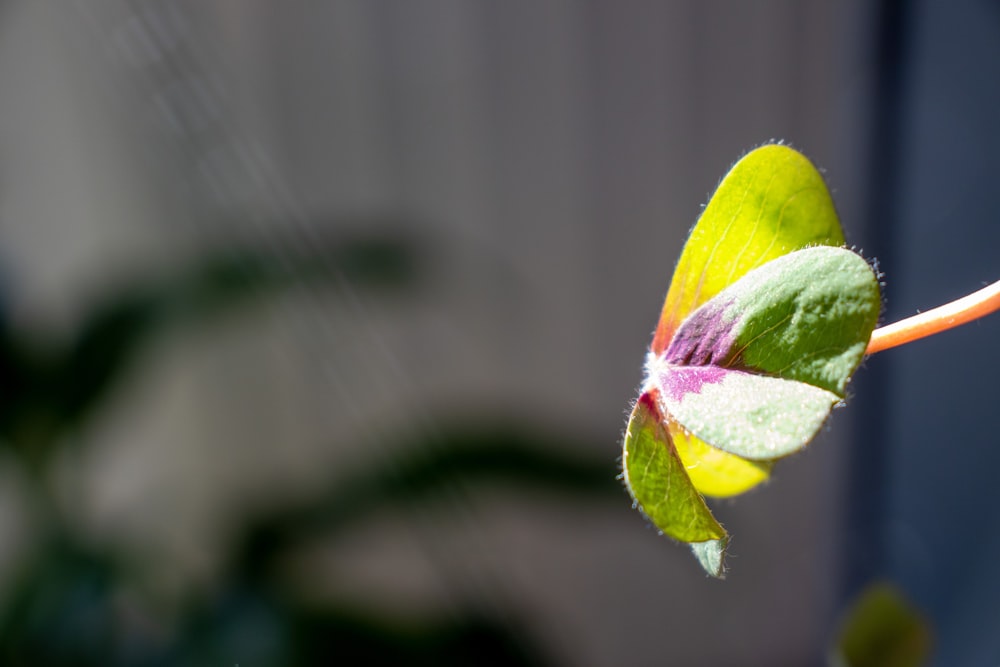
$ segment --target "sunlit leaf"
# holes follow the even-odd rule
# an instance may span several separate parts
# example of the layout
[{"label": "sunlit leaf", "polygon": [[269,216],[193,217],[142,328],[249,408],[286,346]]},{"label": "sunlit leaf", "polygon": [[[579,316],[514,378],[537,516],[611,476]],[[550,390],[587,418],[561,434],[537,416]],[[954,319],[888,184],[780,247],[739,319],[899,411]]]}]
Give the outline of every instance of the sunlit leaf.
[{"label": "sunlit leaf", "polygon": [[814,437],[834,406],[843,399],[848,380],[861,361],[880,309],[878,278],[863,257],[843,248],[843,235],[824,180],[806,158],[784,145],[767,145],[752,152],[737,163],[721,183],[687,241],[675,271],[647,359],[647,375],[624,442],[625,478],[637,504],[663,533],[692,544],[693,553],[708,573],[721,576],[728,536],[707,534],[716,525],[701,495],[728,496],[740,494],[766,480],[774,460],[800,449]]},{"label": "sunlit leaf", "polygon": [[[681,322],[694,310],[754,268],[794,250],[814,245],[841,246],[844,241],[839,221],[822,177],[808,159],[788,146],[769,144],[752,151],[737,162],[723,179],[690,234],[676,267],[651,346],[653,354],[663,353]],[[688,446],[678,445],[678,453],[692,474],[692,480],[701,492],[716,496],[728,496],[744,492],[768,479],[769,465],[749,464],[744,460],[719,450],[704,455],[709,446],[693,435],[687,434]]]},{"label": "sunlit leaf", "polygon": [[727,534],[712,515],[701,496],[693,486],[674,448],[656,404],[655,396],[646,393],[639,398],[632,412],[626,432],[623,457],[623,466],[625,483],[641,509],[658,528],[670,537],[687,542],[700,542],[723,539]]},{"label": "sunlit leaf", "polygon": [[782,457],[800,448],[813,437],[839,398],[831,392],[803,383],[711,366],[713,367],[666,367],[660,375],[662,384],[675,390],[669,394],[661,393],[661,408],[683,427],[713,447],[753,460]]},{"label": "sunlit leaf", "polygon": [[689,313],[754,268],[794,250],[815,245],[843,246],[844,240],[838,217],[822,177],[806,157],[785,145],[769,144],[752,151],[734,165],[721,182],[689,236],[676,267],[651,347],[654,353],[663,353],[680,323]]},{"label": "sunlit leaf", "polygon": [[664,354],[650,359],[648,385],[658,388],[662,410],[690,432],[712,446],[751,459],[770,459],[786,455],[805,445],[824,422],[831,408],[842,398],[845,386],[862,357],[867,340],[881,308],[877,281],[870,267],[858,254],[839,248],[815,247],[788,254],[749,273],[691,314],[683,323]]},{"label": "sunlit leaf", "polygon": [[772,461],[755,461],[732,454],[711,446],[680,427],[676,422],[669,421],[667,427],[676,450],[692,483],[698,491],[705,495],[717,497],[726,497],[744,493],[767,479],[772,465]]}]

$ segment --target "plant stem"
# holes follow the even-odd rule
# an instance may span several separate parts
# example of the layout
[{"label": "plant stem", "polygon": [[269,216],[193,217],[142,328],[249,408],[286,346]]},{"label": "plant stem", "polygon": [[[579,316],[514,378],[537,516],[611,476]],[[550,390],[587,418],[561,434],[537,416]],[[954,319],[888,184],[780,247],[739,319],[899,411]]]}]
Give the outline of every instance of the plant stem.
[{"label": "plant stem", "polygon": [[1000,309],[1000,280],[969,295],[928,311],[886,326],[874,330],[865,354],[871,354],[917,340],[961,325],[973,321]]}]

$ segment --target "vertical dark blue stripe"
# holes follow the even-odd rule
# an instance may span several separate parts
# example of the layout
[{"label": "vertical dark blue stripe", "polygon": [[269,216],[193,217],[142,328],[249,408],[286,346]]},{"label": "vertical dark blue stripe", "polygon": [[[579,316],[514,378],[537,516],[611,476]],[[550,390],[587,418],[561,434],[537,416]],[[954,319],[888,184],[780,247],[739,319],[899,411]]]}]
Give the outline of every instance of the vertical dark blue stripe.
[{"label": "vertical dark blue stripe", "polygon": [[[870,357],[856,376],[852,388],[858,399],[849,406],[855,414],[855,428],[848,457],[847,496],[842,595],[846,600],[868,582],[885,574],[887,553],[885,539],[886,491],[888,476],[887,436],[892,354]],[[876,257],[881,267],[895,267],[893,246],[901,227],[898,217],[899,164],[902,153],[902,116],[904,101],[911,8],[905,0],[882,0],[878,5],[871,54],[875,72],[871,79],[872,88],[866,172],[869,178],[865,210],[867,217],[863,245],[868,255]]]}]

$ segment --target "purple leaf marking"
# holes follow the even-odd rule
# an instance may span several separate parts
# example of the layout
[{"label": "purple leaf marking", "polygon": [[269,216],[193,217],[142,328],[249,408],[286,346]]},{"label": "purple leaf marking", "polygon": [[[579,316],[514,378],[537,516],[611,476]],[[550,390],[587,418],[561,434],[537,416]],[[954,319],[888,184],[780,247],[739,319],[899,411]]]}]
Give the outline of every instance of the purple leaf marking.
[{"label": "purple leaf marking", "polygon": [[736,340],[734,329],[738,321],[731,311],[732,299],[710,301],[692,313],[682,324],[675,334],[663,356],[664,362],[677,366],[726,366],[730,364]]}]

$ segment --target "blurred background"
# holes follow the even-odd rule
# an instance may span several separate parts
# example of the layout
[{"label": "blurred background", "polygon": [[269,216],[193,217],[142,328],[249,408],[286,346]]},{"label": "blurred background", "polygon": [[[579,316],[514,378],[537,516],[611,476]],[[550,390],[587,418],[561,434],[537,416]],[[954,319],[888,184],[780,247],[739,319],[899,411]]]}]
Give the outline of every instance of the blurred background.
[{"label": "blurred background", "polygon": [[846,607],[871,581],[890,580],[927,616],[933,628],[935,665],[992,664],[1000,660],[998,586],[996,389],[998,318],[876,356],[857,373],[849,402],[808,450],[780,464],[767,487],[714,507],[733,537],[727,581],[706,580],[686,548],[656,536],[617,481],[620,438],[661,302],[686,233],[721,176],[747,150],[771,139],[787,140],[824,168],[850,243],[877,258],[885,275],[886,322],[955,298],[998,278],[995,167],[1000,148],[1000,6],[987,0],[671,2],[478,1],[1,0],[0,16],[0,663],[7,665],[300,665],[823,665]]}]

